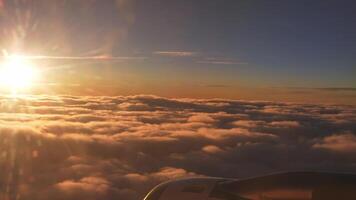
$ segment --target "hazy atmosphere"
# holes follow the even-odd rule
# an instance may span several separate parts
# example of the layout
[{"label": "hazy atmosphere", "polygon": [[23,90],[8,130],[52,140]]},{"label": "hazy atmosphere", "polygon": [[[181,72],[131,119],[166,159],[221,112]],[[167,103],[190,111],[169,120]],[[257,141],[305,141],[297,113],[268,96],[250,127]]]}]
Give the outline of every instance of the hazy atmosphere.
[{"label": "hazy atmosphere", "polygon": [[107,95],[126,95],[149,94],[170,97],[212,98],[211,97],[238,99],[354,104],[355,100],[355,26],[355,3],[351,0],[301,1],[289,2],[283,1],[195,0],[189,1],[169,0],[154,0],[150,1],[138,0],[63,0],[47,1],[19,0],[11,1],[1,0],[1,49],[8,55],[24,55],[42,74],[33,82],[31,90],[22,92],[42,94]]},{"label": "hazy atmosphere", "polygon": [[204,176],[242,178],[284,171],[324,171],[356,173],[356,26],[356,3],[352,0],[300,0],[296,1],[272,0],[63,0],[0,0],[0,200],[74,200],[78,199],[95,200],[103,199],[140,200],[154,186],[164,181],[185,177]]}]

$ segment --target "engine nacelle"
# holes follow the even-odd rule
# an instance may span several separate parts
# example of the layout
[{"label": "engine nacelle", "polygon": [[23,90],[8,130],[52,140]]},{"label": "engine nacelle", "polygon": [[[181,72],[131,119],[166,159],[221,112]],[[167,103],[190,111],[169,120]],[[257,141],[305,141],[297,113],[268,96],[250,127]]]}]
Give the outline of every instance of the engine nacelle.
[{"label": "engine nacelle", "polygon": [[211,196],[215,187],[219,182],[228,181],[228,179],[216,178],[188,178],[190,179],[185,179],[174,181],[166,182],[161,184],[157,186],[146,196],[144,200],[218,200],[218,198]]}]

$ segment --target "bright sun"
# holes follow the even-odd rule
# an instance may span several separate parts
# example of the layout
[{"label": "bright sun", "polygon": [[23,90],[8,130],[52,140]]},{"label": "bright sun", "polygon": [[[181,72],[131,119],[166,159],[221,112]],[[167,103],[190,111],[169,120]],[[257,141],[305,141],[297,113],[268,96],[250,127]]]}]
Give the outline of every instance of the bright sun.
[{"label": "bright sun", "polygon": [[29,60],[22,56],[10,55],[12,56],[7,56],[1,64],[0,69],[0,82],[1,86],[7,89],[10,89],[12,93],[16,93],[20,90],[30,88],[38,78],[39,74],[38,70],[36,68]]}]

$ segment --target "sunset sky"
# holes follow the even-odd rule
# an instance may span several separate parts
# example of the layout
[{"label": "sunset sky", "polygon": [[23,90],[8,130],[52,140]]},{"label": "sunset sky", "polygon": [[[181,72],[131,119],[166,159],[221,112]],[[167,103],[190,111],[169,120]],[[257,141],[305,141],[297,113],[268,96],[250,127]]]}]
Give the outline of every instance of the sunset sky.
[{"label": "sunset sky", "polygon": [[161,0],[148,1],[140,0],[121,0],[87,1],[81,0],[63,1],[20,1],[1,1],[1,48],[9,54],[41,57],[30,61],[41,70],[41,77],[32,88],[30,93],[43,94],[112,95],[152,94],[170,97],[219,98],[242,99],[354,104],[356,99],[355,62],[356,45],[355,28],[356,17],[354,13],[356,5],[352,0],[345,0],[341,3],[335,0],[315,1],[261,1],[201,0],[187,1],[173,0],[169,1]]},{"label": "sunset sky", "polygon": [[356,4],[353,0],[123,0],[0,0],[0,200],[139,200],[158,183],[179,178],[197,176],[243,178],[287,171],[322,171],[356,173]]}]

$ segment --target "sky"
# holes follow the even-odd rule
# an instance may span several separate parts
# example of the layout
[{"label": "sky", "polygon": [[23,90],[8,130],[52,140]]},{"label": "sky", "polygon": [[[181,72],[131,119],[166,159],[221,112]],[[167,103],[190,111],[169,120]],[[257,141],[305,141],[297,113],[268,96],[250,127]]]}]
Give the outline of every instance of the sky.
[{"label": "sky", "polygon": [[289,171],[318,171],[356,173],[356,84],[355,80],[356,44],[356,3],[352,0],[301,0],[295,1],[275,0],[28,0],[0,0],[0,200],[80,200],[140,200],[156,185],[166,181],[190,177],[211,177],[244,178]]},{"label": "sky", "polygon": [[46,57],[32,62],[44,72],[31,93],[42,94],[115,95],[151,94],[169,97],[218,98],[326,103],[354,104],[356,97],[355,64],[356,42],[355,13],[356,5],[353,0],[293,1],[274,0],[276,1],[204,0],[185,1],[175,0],[166,1],[162,0],[145,1],[141,0],[109,0],[99,1],[93,0],[19,1],[9,1],[3,0],[1,4],[1,48],[11,54],[16,54]]}]

